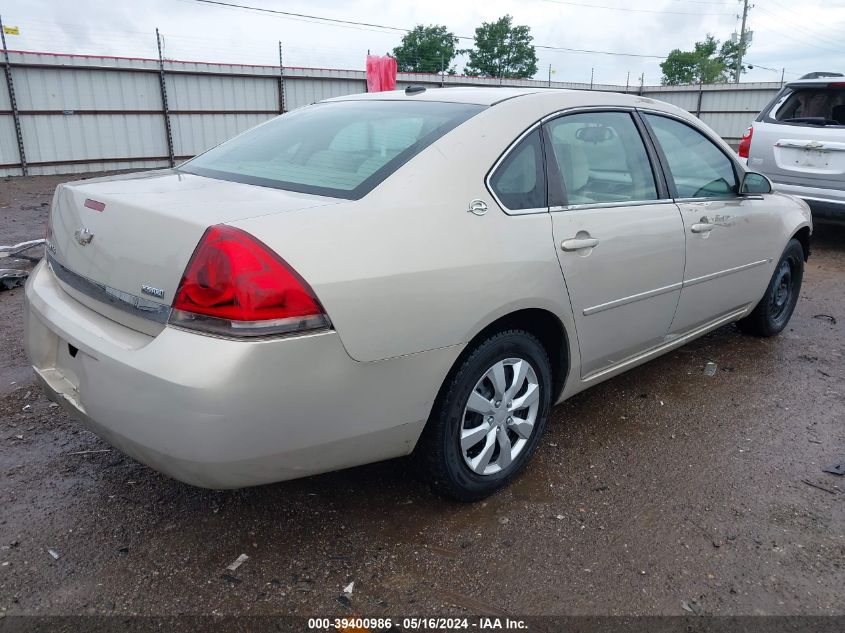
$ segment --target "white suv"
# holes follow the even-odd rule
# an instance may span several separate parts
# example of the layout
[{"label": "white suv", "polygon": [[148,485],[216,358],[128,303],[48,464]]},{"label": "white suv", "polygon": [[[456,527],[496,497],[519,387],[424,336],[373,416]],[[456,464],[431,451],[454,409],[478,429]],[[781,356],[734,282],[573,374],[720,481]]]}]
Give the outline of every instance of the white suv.
[{"label": "white suv", "polygon": [[845,221],[845,76],[838,73],[810,73],[797,81],[787,84],[761,112],[751,127],[746,130],[738,149],[739,157],[746,158],[749,169],[763,173],[771,179],[776,190],[796,195],[808,202],[816,218]]}]

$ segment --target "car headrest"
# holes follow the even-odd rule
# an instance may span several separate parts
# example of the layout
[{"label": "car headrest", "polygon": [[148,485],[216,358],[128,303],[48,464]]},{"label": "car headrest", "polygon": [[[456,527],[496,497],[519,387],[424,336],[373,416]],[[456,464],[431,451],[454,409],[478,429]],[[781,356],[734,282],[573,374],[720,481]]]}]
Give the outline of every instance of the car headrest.
[{"label": "car headrest", "polygon": [[832,119],[836,120],[840,125],[845,125],[845,104],[841,104],[833,107],[832,110]]},{"label": "car headrest", "polygon": [[571,193],[577,191],[586,185],[589,179],[589,166],[585,152],[580,146],[559,141],[553,138],[553,145],[554,151],[562,172],[565,187],[567,192]]}]

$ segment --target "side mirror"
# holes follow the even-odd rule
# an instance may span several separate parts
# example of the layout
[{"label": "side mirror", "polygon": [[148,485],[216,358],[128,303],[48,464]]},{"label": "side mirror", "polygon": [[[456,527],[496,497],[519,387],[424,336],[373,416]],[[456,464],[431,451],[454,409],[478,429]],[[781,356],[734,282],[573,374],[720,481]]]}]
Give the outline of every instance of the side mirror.
[{"label": "side mirror", "polygon": [[746,172],[743,177],[739,191],[740,195],[767,194],[772,192],[772,183],[767,177],[762,174],[754,172]]}]

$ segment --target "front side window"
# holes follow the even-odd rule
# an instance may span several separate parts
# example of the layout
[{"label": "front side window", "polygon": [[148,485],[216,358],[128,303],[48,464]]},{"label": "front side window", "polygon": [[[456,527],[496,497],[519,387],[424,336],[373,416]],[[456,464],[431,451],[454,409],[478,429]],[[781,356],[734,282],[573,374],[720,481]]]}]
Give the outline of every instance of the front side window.
[{"label": "front side window", "polygon": [[692,127],[674,119],[658,115],[644,114],[664,153],[671,178],[674,182],[677,198],[729,197],[738,194],[738,182],[732,161],[706,136]]},{"label": "front side window", "polygon": [[454,128],[485,108],[478,105],[436,102],[385,101],[343,101],[318,104],[288,113],[244,133],[183,164],[179,170],[203,176],[300,192],[358,200],[416,154]]},{"label": "front side window", "polygon": [[521,210],[547,207],[546,196],[546,185],[542,143],[539,128],[527,136],[509,153],[490,178],[491,188],[502,204],[509,210]]},{"label": "front side window", "polygon": [[630,114],[626,112],[591,112],[563,116],[547,123],[548,136],[557,166],[550,165],[550,169],[558,169],[565,189],[567,204],[621,203],[654,200],[658,198],[653,171],[642,139]]}]

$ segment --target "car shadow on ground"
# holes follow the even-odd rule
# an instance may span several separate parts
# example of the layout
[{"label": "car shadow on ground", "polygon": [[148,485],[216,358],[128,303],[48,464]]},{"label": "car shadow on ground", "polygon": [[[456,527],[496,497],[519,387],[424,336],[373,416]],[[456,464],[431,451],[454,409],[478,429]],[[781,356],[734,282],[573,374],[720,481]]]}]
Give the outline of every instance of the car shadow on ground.
[{"label": "car shadow on ground", "polygon": [[[760,369],[769,373],[782,357],[780,338],[759,339],[742,335],[734,325],[728,325],[682,347],[577,395],[553,409],[550,427],[533,464],[515,484],[515,490],[529,489],[531,480],[545,480],[543,453],[550,447],[574,450],[589,461],[591,442],[581,443],[585,437],[600,433],[601,438],[624,437],[638,417],[651,417],[665,407],[675,417],[686,415],[684,401],[692,398],[701,385],[688,379],[711,359],[727,359],[716,366],[720,374],[742,374]],[[305,498],[330,504],[339,512],[350,512],[353,507],[356,514],[379,513],[386,507],[416,504],[429,512],[450,514],[471,507],[435,496],[417,475],[412,458],[402,458],[301,479],[237,490],[212,491],[186,485],[159,474],[127,457],[118,454],[115,462],[101,473],[102,483],[111,489],[126,485],[128,468],[137,491],[149,490],[147,502],[160,498],[179,497],[188,520],[191,508],[203,510],[209,507],[233,506],[236,512],[249,512],[249,507],[283,503]],[[830,224],[817,227],[811,248],[845,255],[845,226]],[[147,485],[136,485],[142,478]]]},{"label": "car shadow on ground", "polygon": [[[336,598],[353,579],[352,604],[368,613],[413,612],[459,608],[468,613],[682,613],[681,601],[698,601],[710,613],[841,612],[842,548],[836,539],[839,495],[820,470],[845,443],[840,419],[845,408],[842,324],[845,320],[845,228],[818,227],[800,301],[789,328],[773,340],[747,337],[730,325],[586,391],[555,407],[548,431],[526,472],[507,488],[481,503],[462,505],[436,496],[414,476],[410,459],[400,459],[292,481],[239,490],[209,491],[176,482],[116,451],[48,403],[36,386],[27,383],[0,397],[4,420],[0,457],[3,550],[2,559],[10,563],[0,594],[13,592],[21,601],[2,605],[27,612],[131,612],[326,613],[344,609]],[[20,293],[3,298],[5,318],[21,320]],[[23,366],[19,329],[7,333],[13,363]],[[225,568],[243,552],[251,558],[234,572]],[[708,362],[717,365],[712,376],[705,372]],[[499,569],[519,569],[517,578]]]}]

